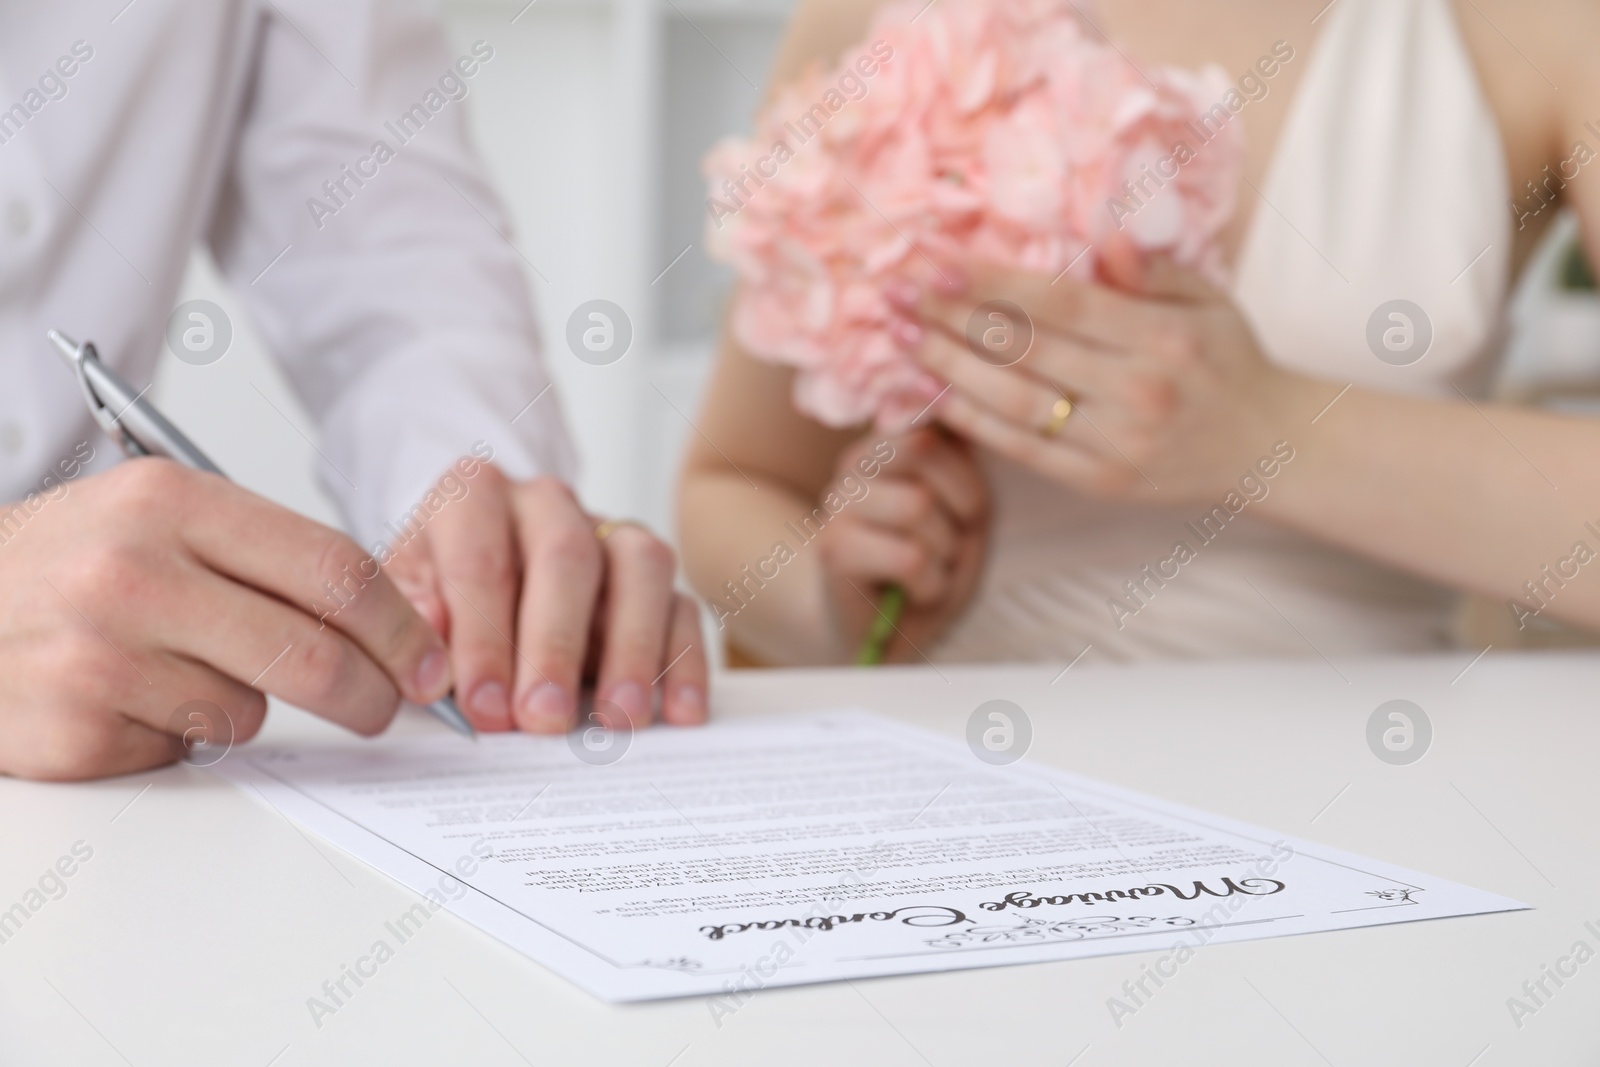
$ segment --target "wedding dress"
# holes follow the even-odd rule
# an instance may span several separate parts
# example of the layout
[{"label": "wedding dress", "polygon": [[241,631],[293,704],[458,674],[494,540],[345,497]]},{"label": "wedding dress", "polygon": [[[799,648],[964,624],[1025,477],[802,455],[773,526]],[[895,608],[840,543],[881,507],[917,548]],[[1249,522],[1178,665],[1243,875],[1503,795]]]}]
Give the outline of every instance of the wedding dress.
[{"label": "wedding dress", "polygon": [[[1345,385],[1454,399],[1479,394],[1500,352],[1510,267],[1509,195],[1498,129],[1447,0],[1336,0],[1303,62],[1308,62],[1259,194],[1241,250],[1231,292],[1271,361],[1326,381],[1331,402]],[[1088,647],[1109,660],[1228,656],[1339,656],[1422,651],[1450,644],[1451,591],[1261,520],[1247,494],[1179,506],[1100,501],[1079,495],[1009,462],[986,456],[996,517],[987,569],[970,609],[928,654],[934,661],[1071,661]],[[1336,401],[1317,420],[1285,432],[1286,449],[1297,454],[1317,448],[1321,430],[1342,417]],[[1246,485],[1255,495],[1297,475],[1293,458]],[[1249,122],[1248,104],[1232,121]]]}]

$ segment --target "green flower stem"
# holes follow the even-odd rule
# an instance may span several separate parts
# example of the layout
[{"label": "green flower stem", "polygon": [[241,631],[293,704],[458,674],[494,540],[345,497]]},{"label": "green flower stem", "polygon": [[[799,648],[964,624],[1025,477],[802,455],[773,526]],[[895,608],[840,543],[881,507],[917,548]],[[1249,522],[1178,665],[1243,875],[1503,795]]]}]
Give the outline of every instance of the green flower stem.
[{"label": "green flower stem", "polygon": [[886,586],[878,603],[876,613],[856,657],[856,664],[863,666],[880,665],[884,660],[887,648],[904,610],[906,597],[904,589],[897,583]]}]

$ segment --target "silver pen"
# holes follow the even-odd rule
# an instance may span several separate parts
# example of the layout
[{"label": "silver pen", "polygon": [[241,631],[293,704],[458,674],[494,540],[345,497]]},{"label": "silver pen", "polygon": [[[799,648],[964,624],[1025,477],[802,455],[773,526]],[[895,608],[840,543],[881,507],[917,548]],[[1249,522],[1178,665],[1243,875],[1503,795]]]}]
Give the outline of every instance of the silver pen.
[{"label": "silver pen", "polygon": [[[129,456],[158,456],[168,458],[189,468],[226,476],[206,455],[143,397],[149,388],[136,392],[101,362],[92,342],[77,343],[56,330],[50,330],[48,338],[75,374],[91,414],[99,426],[116,441]],[[427,705],[425,709],[457,732],[476,740],[476,731],[449,695]]]}]

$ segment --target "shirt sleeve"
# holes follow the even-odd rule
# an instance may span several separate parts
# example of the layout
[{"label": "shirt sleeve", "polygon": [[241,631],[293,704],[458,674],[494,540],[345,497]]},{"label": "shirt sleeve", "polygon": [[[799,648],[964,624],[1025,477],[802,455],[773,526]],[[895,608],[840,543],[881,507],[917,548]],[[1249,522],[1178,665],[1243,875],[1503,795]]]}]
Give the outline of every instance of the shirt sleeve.
[{"label": "shirt sleeve", "polygon": [[496,60],[492,43],[479,41],[456,56],[431,8],[402,0],[275,0],[259,9],[251,85],[211,222],[212,253],[245,299],[261,333],[319,424],[322,480],[338,501],[353,534],[367,546],[391,540],[390,530],[454,461],[487,443],[497,464],[513,479],[548,473],[571,478],[575,459],[544,364],[520,254],[467,135],[464,106]]}]

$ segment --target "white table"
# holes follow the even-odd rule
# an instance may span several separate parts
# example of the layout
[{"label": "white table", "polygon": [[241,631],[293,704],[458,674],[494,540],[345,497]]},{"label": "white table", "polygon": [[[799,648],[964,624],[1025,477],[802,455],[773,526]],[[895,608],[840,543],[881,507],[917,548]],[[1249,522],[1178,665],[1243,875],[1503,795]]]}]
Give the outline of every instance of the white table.
[{"label": "white table", "polygon": [[[79,840],[94,853],[0,950],[0,1063],[97,1065],[624,1064],[640,1067],[809,1064],[1031,1064],[1427,1065],[1594,1064],[1600,1057],[1600,958],[1588,962],[1517,1028],[1506,1002],[1581,939],[1600,950],[1600,862],[1600,656],[1496,656],[1469,665],[1470,655],[1425,659],[1111,668],[1081,663],[1052,684],[1059,668],[886,669],[872,672],[740,672],[720,680],[717,713],[734,717],[854,702],[955,737],[979,702],[1003,696],[1027,710],[1036,732],[1029,758],[1522,899],[1536,911],[1206,947],[1119,1029],[1106,1005],[1155,953],[763,991],[718,1026],[702,998],[622,1007],[603,1004],[448,914],[435,919],[319,1030],[305,1002],[380,935],[383,922],[411,906],[409,892],[203,771],[185,766],[86,786],[0,782],[0,909],[8,908]],[[1433,720],[1433,747],[1419,763],[1392,767],[1368,750],[1365,728],[1372,710],[1392,697],[1414,700]],[[332,729],[295,711],[275,710],[265,737],[324,736]],[[407,733],[443,729],[418,715],[396,726]]]}]

